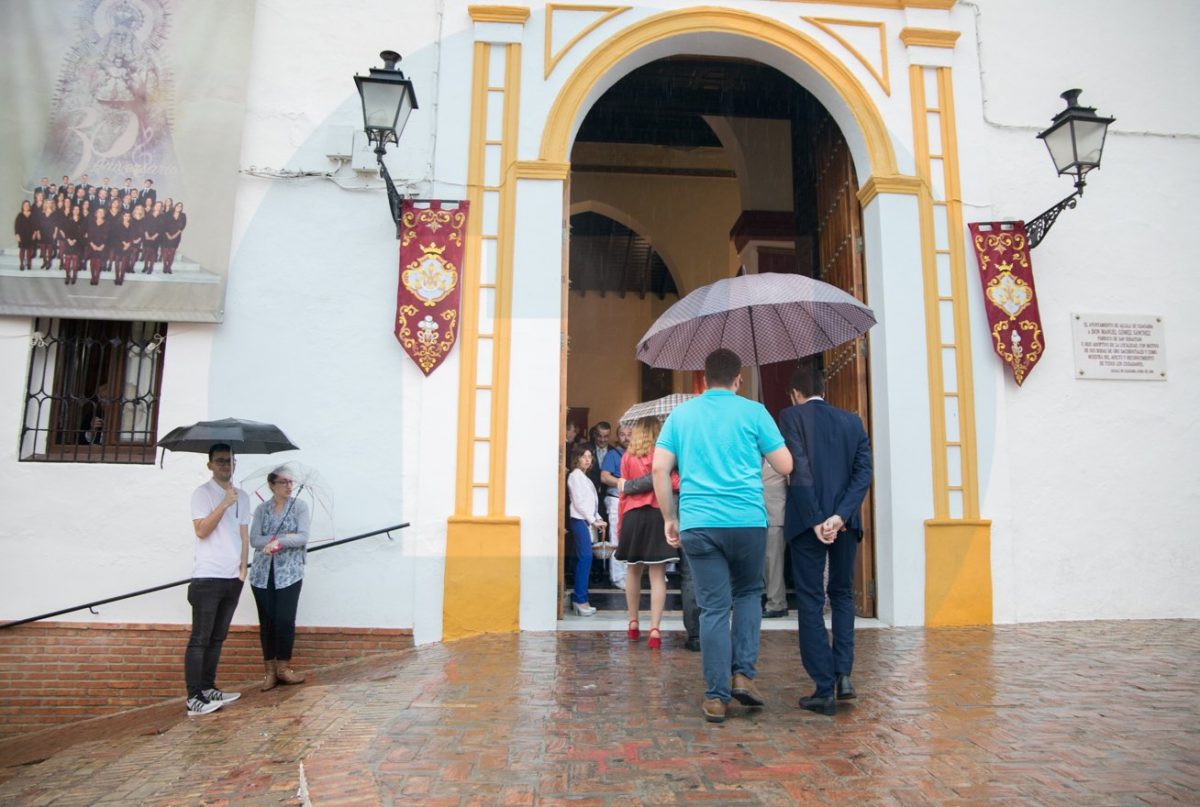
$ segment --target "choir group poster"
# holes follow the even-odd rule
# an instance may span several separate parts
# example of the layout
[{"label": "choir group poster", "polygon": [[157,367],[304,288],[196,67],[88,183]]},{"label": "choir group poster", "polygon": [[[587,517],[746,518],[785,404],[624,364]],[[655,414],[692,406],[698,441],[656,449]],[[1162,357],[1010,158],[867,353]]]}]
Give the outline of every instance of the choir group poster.
[{"label": "choir group poster", "polygon": [[41,0],[8,4],[0,34],[0,98],[0,205],[7,224],[0,242],[0,314],[145,321],[221,321],[227,278],[254,6],[242,0]]}]

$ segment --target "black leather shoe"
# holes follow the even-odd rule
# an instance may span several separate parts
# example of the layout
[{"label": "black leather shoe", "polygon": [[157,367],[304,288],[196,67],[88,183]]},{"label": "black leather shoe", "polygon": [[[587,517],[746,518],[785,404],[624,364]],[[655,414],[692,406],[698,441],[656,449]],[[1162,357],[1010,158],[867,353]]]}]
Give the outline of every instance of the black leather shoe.
[{"label": "black leather shoe", "polygon": [[770,610],[764,609],[762,613],[762,618],[769,619],[786,617],[788,613],[787,609],[777,610]]},{"label": "black leather shoe", "polygon": [[685,647],[688,651],[699,652],[701,651],[700,640],[697,638],[688,638],[685,643]]},{"label": "black leather shoe", "polygon": [[852,684],[850,676],[845,674],[838,674],[835,678],[835,694],[837,700],[849,700],[856,699],[857,695]]},{"label": "black leather shoe", "polygon": [[834,715],[836,711],[836,698],[832,695],[826,697],[822,697],[815,695],[804,697],[799,700],[799,706],[804,709],[830,716]]}]

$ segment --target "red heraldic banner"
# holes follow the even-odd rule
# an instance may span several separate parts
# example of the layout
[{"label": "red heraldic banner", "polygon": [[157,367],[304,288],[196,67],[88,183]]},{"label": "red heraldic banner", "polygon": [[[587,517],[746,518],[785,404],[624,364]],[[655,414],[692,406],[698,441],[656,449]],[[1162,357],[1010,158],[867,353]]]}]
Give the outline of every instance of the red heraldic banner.
[{"label": "red heraldic banner", "polygon": [[1044,352],[1044,338],[1034,285],[1025,223],[1021,221],[1009,222],[971,223],[969,227],[980,270],[986,310],[994,349],[1004,362],[1010,366],[1017,384],[1022,384]]},{"label": "red heraldic banner", "polygon": [[457,339],[461,277],[468,210],[468,201],[454,202],[404,200],[401,217],[400,266],[395,334],[397,339],[425,375],[430,375],[448,356]]}]

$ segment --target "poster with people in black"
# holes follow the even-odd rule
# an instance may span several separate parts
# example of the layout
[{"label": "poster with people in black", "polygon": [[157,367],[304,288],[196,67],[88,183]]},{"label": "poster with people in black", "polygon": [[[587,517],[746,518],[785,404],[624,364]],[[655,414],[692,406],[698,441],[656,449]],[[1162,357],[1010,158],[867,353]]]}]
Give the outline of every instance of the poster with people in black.
[{"label": "poster with people in black", "polygon": [[[9,8],[0,35],[0,60],[10,61],[0,78],[5,97],[15,99],[9,111],[0,111],[0,154],[28,154],[31,132],[42,146],[37,156],[0,162],[0,199],[14,224],[0,243],[0,314],[170,321],[220,321],[227,275],[253,7],[237,0],[191,3],[180,0],[48,0]],[[205,46],[196,48],[196,36],[204,34]]]},{"label": "poster with people in black", "polygon": [[135,273],[154,275],[156,268],[164,275],[172,275],[187,221],[183,202],[171,199],[157,200],[153,179],[145,178],[140,189],[132,189],[132,178],[126,178],[123,188],[109,188],[107,177],[100,186],[88,185],[86,173],[75,181],[64,175],[62,184],[50,183],[45,176],[32,193],[34,199],[22,202],[13,227],[18,246],[18,272],[55,271],[65,285],[78,284],[81,268],[87,283],[96,287],[105,278],[117,286],[124,285],[127,276]]}]

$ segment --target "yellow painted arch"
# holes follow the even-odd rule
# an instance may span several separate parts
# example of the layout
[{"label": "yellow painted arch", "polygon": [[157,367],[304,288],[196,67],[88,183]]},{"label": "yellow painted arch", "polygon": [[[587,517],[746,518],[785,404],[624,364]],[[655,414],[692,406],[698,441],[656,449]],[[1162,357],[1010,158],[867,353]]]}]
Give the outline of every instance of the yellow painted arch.
[{"label": "yellow painted arch", "polygon": [[701,33],[733,34],[772,45],[804,62],[826,80],[845,102],[857,122],[865,141],[872,175],[892,176],[897,173],[895,153],[881,115],[865,89],[845,65],[808,36],[780,21],[738,10],[714,7],[700,7],[655,15],[622,29],[592,51],[568,78],[551,108],[543,134],[539,155],[540,160],[563,163],[569,160],[571,131],[590,90],[624,58],[643,47],[670,37]]}]

